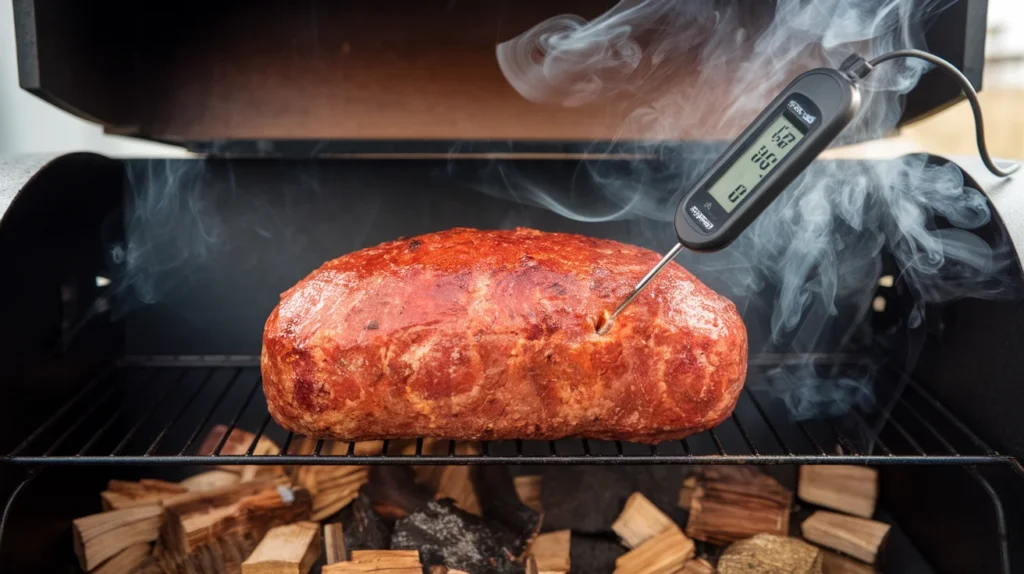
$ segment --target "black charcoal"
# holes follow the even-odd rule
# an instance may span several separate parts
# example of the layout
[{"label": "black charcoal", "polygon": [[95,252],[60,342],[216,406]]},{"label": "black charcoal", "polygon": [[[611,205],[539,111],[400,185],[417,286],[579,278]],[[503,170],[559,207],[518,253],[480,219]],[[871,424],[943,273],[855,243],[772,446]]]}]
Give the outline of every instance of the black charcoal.
[{"label": "black charcoal", "polygon": [[432,501],[407,517],[396,522],[391,541],[391,549],[419,549],[421,561],[424,565],[442,565],[471,574],[519,574],[525,572],[524,564],[516,559],[516,549],[528,543],[500,523],[475,516],[456,507],[449,498],[438,501]]},{"label": "black charcoal", "polygon": [[684,466],[657,465],[618,467],[602,466],[544,467],[540,472],[544,478],[541,496],[544,517],[543,532],[569,529],[581,533],[611,533],[611,525],[621,512],[629,496],[635,492],[640,492],[677,523],[685,524],[686,513],[678,507],[678,492],[684,478],[693,470]]},{"label": "black charcoal", "polygon": [[340,520],[343,526],[345,546],[347,551],[358,550],[381,550],[388,549],[391,530],[386,521],[373,510],[372,503],[368,496],[361,492],[358,497],[340,513]]}]

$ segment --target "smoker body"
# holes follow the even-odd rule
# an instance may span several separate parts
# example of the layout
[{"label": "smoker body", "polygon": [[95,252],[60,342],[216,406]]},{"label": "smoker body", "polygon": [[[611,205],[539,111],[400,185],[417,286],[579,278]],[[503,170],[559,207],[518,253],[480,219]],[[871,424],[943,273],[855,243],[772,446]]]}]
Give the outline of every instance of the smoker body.
[{"label": "smoker body", "polygon": [[[0,537],[2,571],[75,571],[68,522],[99,509],[95,494],[110,478],[183,477],[198,467],[225,464],[771,464],[793,477],[798,464],[871,464],[881,468],[881,509],[898,527],[883,560],[895,572],[1024,571],[1024,427],[1016,416],[1024,407],[1024,390],[1017,384],[1024,299],[1013,294],[1024,282],[1018,251],[1024,244],[1024,182],[989,178],[974,158],[955,158],[967,183],[985,193],[993,219],[971,233],[1008,256],[1000,274],[1007,293],[989,299],[965,298],[926,306],[923,325],[909,328],[915,297],[892,254],[882,251],[877,275],[895,279],[870,295],[884,299],[884,311],[864,313],[863,300],[835,308],[840,326],[799,351],[773,341],[770,310],[780,287],[770,283],[748,294],[742,306],[754,352],[745,393],[733,418],[712,432],[653,448],[616,442],[490,443],[479,456],[216,456],[198,455],[194,440],[218,422],[267,435],[281,444],[293,438],[269,419],[259,386],[258,358],[263,322],[283,291],[327,259],[382,241],[454,227],[505,228],[519,225],[611,238],[662,251],[675,242],[671,222],[608,216],[621,207],[601,189],[600,178],[631,173],[640,164],[665,185],[655,200],[667,202],[688,176],[662,177],[663,157],[688,157],[694,175],[722,146],[682,134],[641,159],[629,155],[651,147],[616,135],[602,110],[527,107],[494,73],[494,42],[555,13],[575,12],[594,17],[609,6],[566,1],[506,11],[497,4],[418,3],[409,22],[386,28],[390,13],[364,4],[315,2],[293,12],[278,6],[223,4],[195,16],[179,4],[158,5],[148,17],[129,2],[96,7],[15,0],[21,84],[36,95],[118,133],[178,144],[207,158],[171,160],[106,158],[91,153],[0,161],[0,318],[0,347],[6,397],[0,404],[0,498],[7,501]],[[874,408],[797,421],[770,390],[773,374],[793,367],[869,381],[877,396]],[[957,65],[980,88],[986,3],[958,1],[927,29],[928,48]],[[933,72],[907,97],[906,122],[956,101],[957,88]],[[541,207],[493,188],[512,176],[518,181],[542,181],[565,202]],[[389,82],[414,68],[428,71],[422,102],[387,98]],[[680,259],[711,287],[728,294],[730,271],[716,272],[695,254]],[[740,2],[753,27],[770,13],[770,3]],[[388,31],[369,53],[364,43],[383,28]],[[444,51],[416,51],[441,40]],[[324,97],[337,91],[344,106]]]},{"label": "smoker body", "polygon": [[[3,349],[10,400],[3,403],[5,465],[4,492],[10,494],[34,467],[42,470],[12,500],[1,550],[5,565],[40,564],[54,557],[43,550],[67,542],[68,519],[95,510],[95,493],[109,477],[181,476],[187,467],[215,461],[178,450],[195,432],[230,421],[257,380],[261,325],[279,293],[324,259],[393,237],[461,225],[501,227],[527,222],[542,229],[571,231],[637,241],[636,222],[578,223],[542,209],[513,204],[475,191],[445,162],[374,160],[263,161],[169,160],[188,171],[204,164],[200,196],[215,201],[222,221],[233,222],[217,246],[186,269],[172,269],[153,286],[153,302],[123,301],[108,290],[119,275],[116,252],[124,240],[123,213],[134,198],[125,173],[140,169],[157,178],[166,161],[111,159],[91,154],[72,154],[28,166],[13,183],[0,229],[0,251],[11,275],[23,280],[3,282]],[[931,310],[911,388],[901,387],[896,371],[881,371],[875,383],[882,405],[887,392],[901,392],[905,401],[889,413],[865,412],[872,430],[891,453],[885,455],[862,429],[847,428],[843,417],[798,425],[772,397],[759,395],[768,425],[743,401],[737,412],[743,426],[692,437],[683,451],[678,445],[662,445],[653,453],[638,445],[589,444],[585,452],[580,441],[566,441],[549,453],[545,444],[493,444],[481,463],[753,463],[868,463],[882,465],[883,507],[906,534],[906,548],[897,542],[889,564],[931,564],[935,571],[957,571],[971,565],[998,572],[1003,551],[1017,564],[1024,482],[1018,462],[1023,431],[1011,415],[1024,401],[1013,381],[1019,359],[1013,344],[1022,302],[965,300]],[[841,362],[855,355],[883,363],[891,358],[866,347],[822,349],[818,362]],[[1012,180],[993,184],[992,205],[1012,212],[1024,189]],[[267,424],[260,393],[235,423],[250,431]],[[753,355],[748,387],[756,388],[765,371],[787,357]],[[170,385],[182,385],[170,393],[169,406],[137,429],[138,420]],[[1020,231],[997,216],[979,235],[1018,237]],[[900,284],[885,292],[891,313],[901,314]],[[747,315],[752,339],[765,339],[768,327]],[[142,453],[165,426],[167,440],[148,458]],[[116,457],[107,456],[135,428],[136,441]],[[280,227],[263,229],[270,221],[250,208],[264,203]],[[168,418],[196,390],[200,395],[178,420]],[[373,462],[450,462],[385,456]],[[646,244],[657,249],[671,239],[671,225],[665,223],[665,236]],[[280,443],[287,435],[272,422],[265,433]],[[79,404],[61,411],[84,387],[87,411]],[[366,460],[324,457],[322,463],[362,463]],[[556,165],[544,160],[535,168],[557,173]],[[27,450],[15,451],[20,442],[36,434]],[[97,286],[97,276],[115,279],[111,285]],[[426,228],[410,227],[415,212]],[[885,326],[891,322],[877,315],[868,320]],[[577,168],[571,160],[563,166],[567,175]],[[73,563],[69,543],[63,560]],[[56,423],[44,425],[57,412]]]}]

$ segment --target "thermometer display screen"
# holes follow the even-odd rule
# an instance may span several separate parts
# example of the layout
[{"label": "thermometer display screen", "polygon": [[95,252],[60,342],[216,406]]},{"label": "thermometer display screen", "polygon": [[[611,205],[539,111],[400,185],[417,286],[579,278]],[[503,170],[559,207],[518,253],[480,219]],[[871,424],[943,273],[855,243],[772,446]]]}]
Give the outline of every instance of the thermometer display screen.
[{"label": "thermometer display screen", "polygon": [[772,171],[776,165],[794,149],[799,141],[804,138],[804,132],[788,119],[785,114],[780,113],[772,123],[743,151],[736,155],[737,159],[707,191],[726,213],[731,213],[735,208],[757,185],[761,179]]}]

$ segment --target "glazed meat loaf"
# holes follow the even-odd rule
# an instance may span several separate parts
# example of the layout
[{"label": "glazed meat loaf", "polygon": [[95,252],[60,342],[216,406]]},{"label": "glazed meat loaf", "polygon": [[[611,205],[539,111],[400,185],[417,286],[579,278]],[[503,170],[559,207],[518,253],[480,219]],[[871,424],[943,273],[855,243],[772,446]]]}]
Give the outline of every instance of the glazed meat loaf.
[{"label": "glazed meat loaf", "polygon": [[593,438],[653,443],[682,437],[713,427],[731,414],[743,384],[747,360],[746,330],[733,304],[709,289],[678,264],[671,263],[619,317],[606,335],[596,333],[604,311],[612,309],[660,258],[655,252],[609,240],[524,229],[493,231],[454,229],[370,247],[329,261],[284,293],[265,324],[261,362],[264,388],[270,413],[283,428],[314,438],[365,440],[431,437],[455,440]]}]

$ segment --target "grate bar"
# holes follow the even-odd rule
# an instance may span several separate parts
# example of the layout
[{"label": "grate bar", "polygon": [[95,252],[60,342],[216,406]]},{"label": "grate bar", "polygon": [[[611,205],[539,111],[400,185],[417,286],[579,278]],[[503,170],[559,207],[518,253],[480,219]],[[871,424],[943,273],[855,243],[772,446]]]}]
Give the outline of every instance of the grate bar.
[{"label": "grate bar", "polygon": [[236,369],[235,373],[207,411],[199,425],[198,424],[178,454],[184,455],[198,438],[199,434],[211,420],[213,415],[242,373],[242,369]]},{"label": "grate bar", "polygon": [[[189,372],[182,369],[182,373],[173,381],[168,384],[168,388],[159,396],[157,400],[135,424],[131,428],[122,439],[109,456],[116,456],[120,454],[144,423],[148,421],[164,402],[174,389],[176,385],[182,381]],[[212,376],[212,372],[207,376]]]},{"label": "grate bar", "polygon": [[215,456],[219,456],[229,437],[236,427],[238,422],[248,407],[260,386],[261,378],[257,378],[242,405],[238,410],[225,430],[224,434],[218,442],[212,454]]},{"label": "grate bar", "polygon": [[97,412],[96,408],[106,402],[113,394],[116,389],[112,384],[106,391],[102,393],[100,399],[90,404],[93,408],[87,409],[77,418],[75,422],[64,431],[50,447],[43,453],[42,457],[48,457],[62,444],[86,421]]},{"label": "grate bar", "polygon": [[245,456],[252,456],[257,446],[260,439],[263,435],[271,419],[271,415],[267,414],[263,420],[246,452]]},{"label": "grate bar", "polygon": [[849,438],[844,435],[835,424],[830,421],[828,425],[836,437],[836,439],[840,446],[850,454],[859,455],[860,451]]},{"label": "grate bar", "polygon": [[876,444],[882,451],[884,455],[890,456],[894,455],[888,447],[885,444],[877,433],[855,408],[851,408],[849,412],[853,418],[857,421],[859,426],[863,427],[872,440],[873,444]]},{"label": "grate bar", "polygon": [[904,427],[891,416],[885,421],[890,424],[900,433],[919,457],[927,457],[926,453],[907,431],[904,428]]},{"label": "grate bar", "polygon": [[[79,450],[78,455],[85,455],[92,447],[106,432],[113,424],[119,420],[126,411],[128,407],[128,400],[124,404],[108,417],[106,422],[101,426]],[[160,371],[156,371],[142,382],[131,385],[136,387],[130,398],[134,399],[142,396],[146,389],[145,386],[157,379]]]},{"label": "grate bar", "polygon": [[722,456],[726,456],[727,454],[720,440],[717,435],[714,431],[714,429],[708,429],[708,433],[712,439],[717,449]]},{"label": "grate bar", "polygon": [[[740,420],[734,409],[734,411],[731,416],[734,423],[739,430],[750,451],[751,454],[756,455],[760,454],[749,434]],[[688,454],[689,451],[684,442],[684,449]]]},{"label": "grate bar", "polygon": [[279,456],[283,456],[287,455],[288,451],[293,440],[295,436],[294,432],[290,431],[289,432],[283,445],[281,448]]},{"label": "grate bar", "polygon": [[205,389],[206,385],[212,378],[216,372],[214,369],[210,369],[206,377],[201,382],[193,393],[177,413],[159,433],[146,451],[146,455],[152,455],[163,440],[170,429],[178,419],[180,419],[195,400],[202,392]]},{"label": "grate bar", "polygon": [[[356,443],[349,442],[343,456],[323,447],[328,441],[317,440],[313,449],[295,450],[296,433],[285,433],[282,451],[275,455],[256,454],[260,442],[270,431],[273,417],[264,409],[252,423],[259,425],[244,454],[223,455],[228,440],[255,407],[266,408],[259,375],[245,375],[256,367],[236,358],[207,359],[182,357],[130,364],[132,379],[121,378],[117,370],[91,380],[0,462],[22,465],[94,465],[369,464],[877,464],[988,464],[1013,462],[1012,456],[998,454],[983,443],[934,398],[907,377],[909,392],[896,398],[894,411],[871,417],[855,410],[834,420],[811,423],[790,420],[778,406],[758,397],[750,385],[744,391],[756,415],[742,409],[729,415],[739,436],[731,430],[709,429],[700,440],[705,447],[685,438],[660,445],[625,444],[621,441],[599,442],[581,438],[564,445],[562,441],[513,441],[498,443],[478,440],[476,454],[462,454],[454,440],[439,441],[437,449],[425,447],[426,439],[416,439],[415,453],[399,449],[395,440],[383,441],[383,452],[365,456],[356,454]],[[215,423],[227,427],[211,454],[188,454],[202,438],[201,433]],[[129,428],[111,452],[94,455],[118,424]],[[149,433],[147,424],[153,424],[151,443],[139,446],[145,454],[124,454],[141,433]],[[146,379],[150,372],[157,383],[126,387],[126,382]],[[86,426],[89,433],[72,441],[71,437]],[[769,445],[769,434],[782,450]],[[111,396],[126,397],[123,402],[111,400]],[[898,439],[898,456],[891,448]],[[54,455],[61,449],[75,453]],[[222,386],[210,390],[213,381]],[[157,454],[161,448],[173,454]],[[138,413],[129,406],[139,404]]]},{"label": "grate bar", "polygon": [[103,456],[75,456],[20,457],[7,460],[11,465],[38,466],[98,466],[143,465],[173,466],[194,465],[407,465],[498,464],[505,465],[530,464],[544,465],[613,464],[706,464],[773,465],[810,464],[833,465],[837,464],[858,465],[1011,465],[1017,462],[1011,455],[988,456],[978,455],[953,456],[949,455],[909,456],[904,457],[875,455],[834,455],[825,457],[814,455],[694,455],[688,456],[640,455],[621,456],[611,455],[593,455],[589,457],[552,456],[548,455],[498,456],[461,455],[449,457],[442,455],[425,455],[418,458],[411,456],[374,455],[360,456],[328,455],[317,457],[306,455],[222,455],[212,462],[210,456],[198,455],[180,456],[176,455],[129,456],[118,458]]},{"label": "grate bar", "polygon": [[902,400],[898,403],[910,412],[912,416],[916,419],[937,439],[950,454],[957,456],[959,456],[958,452],[942,435],[938,430],[913,408],[908,402]]},{"label": "grate bar", "polygon": [[782,437],[780,432],[773,423],[763,407],[752,391],[745,387],[743,391],[750,400],[783,451],[787,455],[793,454],[787,443]]},{"label": "grate bar", "polygon": [[909,387],[913,389],[926,401],[939,412],[983,452],[988,455],[994,456],[998,456],[998,452],[991,448],[984,442],[937,399],[927,391],[917,382],[905,374],[899,373],[901,377],[905,378]]},{"label": "grate bar", "polygon": [[8,457],[16,457],[23,451],[42,434],[50,428],[55,422],[59,420],[85,397],[88,395],[99,385],[100,381],[104,381],[110,373],[111,369],[107,369],[102,373],[91,380],[75,395],[66,403],[55,412],[50,418],[45,421],[21,443],[9,453]]},{"label": "grate bar", "polygon": [[818,442],[812,435],[806,425],[801,421],[796,421],[796,425],[808,441],[817,454],[821,456],[829,456],[824,450]]}]

